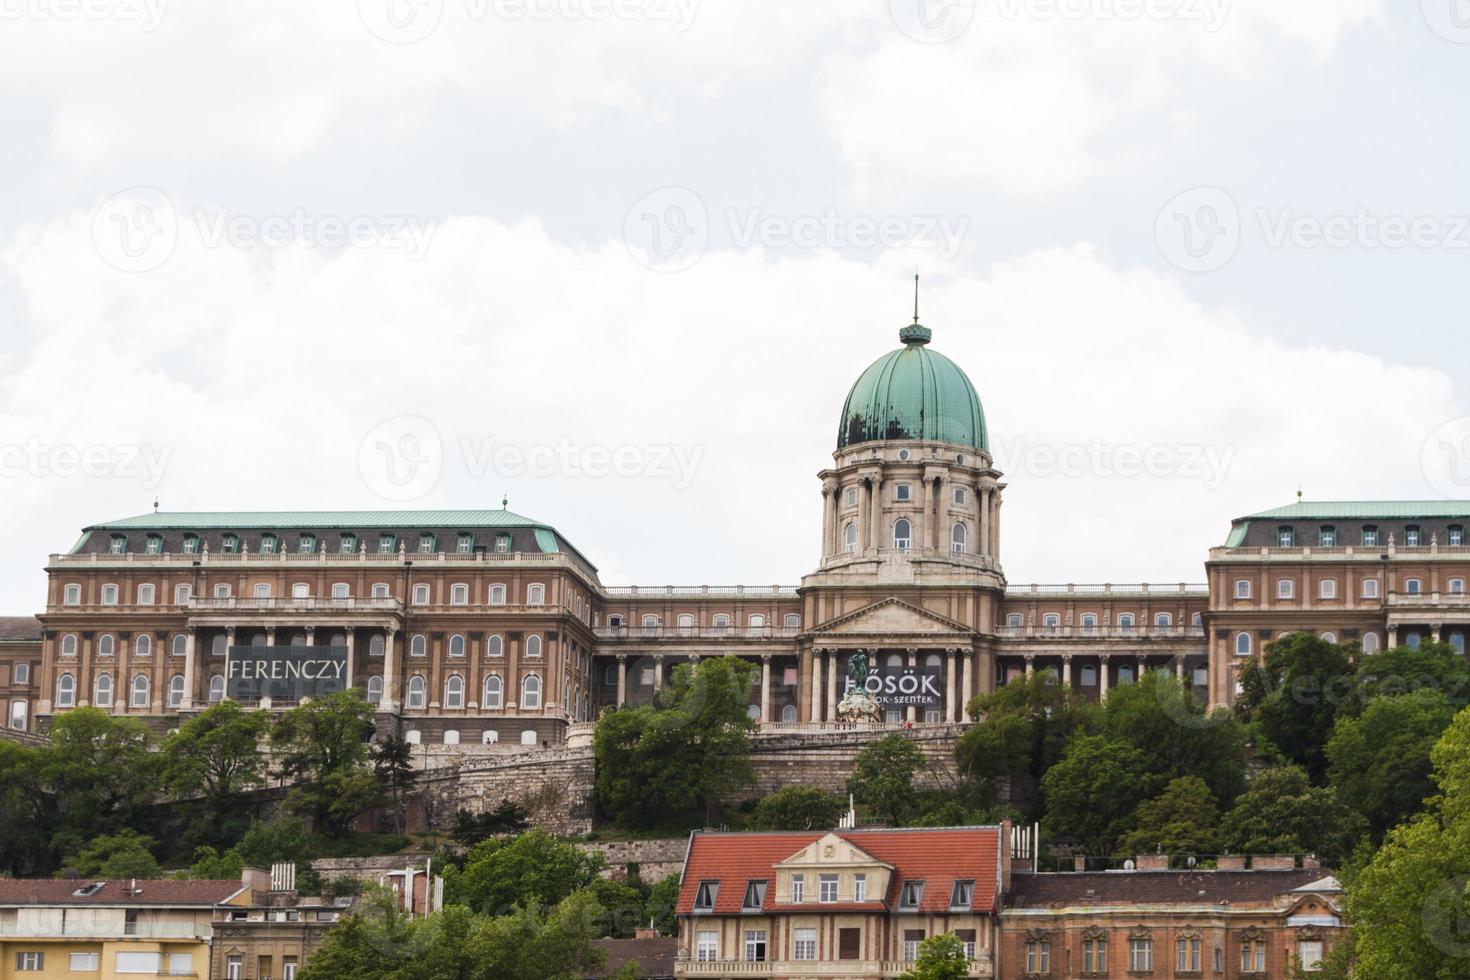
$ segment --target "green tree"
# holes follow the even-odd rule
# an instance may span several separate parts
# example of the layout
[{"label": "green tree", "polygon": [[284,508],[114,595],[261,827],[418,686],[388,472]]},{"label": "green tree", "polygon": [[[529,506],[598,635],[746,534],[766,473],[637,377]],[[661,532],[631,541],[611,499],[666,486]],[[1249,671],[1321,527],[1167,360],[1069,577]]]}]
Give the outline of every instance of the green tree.
[{"label": "green tree", "polygon": [[913,968],[901,975],[900,980],[964,980],[969,974],[969,964],[963,943],[955,934],[945,933],[927,938],[920,943],[917,959]]},{"label": "green tree", "polygon": [[1313,787],[1305,770],[1297,766],[1286,765],[1272,768],[1258,775],[1223,819],[1220,827],[1223,846],[1236,853],[1314,853],[1335,868],[1348,858],[1367,829],[1366,821],[1356,812],[1341,802],[1334,787]]},{"label": "green tree", "polygon": [[600,718],[594,738],[596,798],[602,810],[619,825],[642,827],[673,824],[695,818],[708,819],[714,805],[752,782],[750,735],[756,725],[747,715],[750,690],[757,668],[734,657],[705,658],[699,665],[678,665],[653,705],[607,712]]},{"label": "green tree", "polygon": [[1246,662],[1240,675],[1243,692],[1237,703],[1237,711],[1257,725],[1263,735],[1286,757],[1302,766],[1313,780],[1321,782],[1327,767],[1325,748],[1339,710],[1353,699],[1354,671],[1347,647],[1325,641],[1313,633],[1294,633],[1266,645],[1263,658]]},{"label": "green tree", "polygon": [[417,773],[412,764],[412,745],[401,735],[394,733],[383,737],[372,750],[373,767],[380,785],[390,801],[395,830],[401,836],[405,826],[407,797],[417,782]]},{"label": "green tree", "polygon": [[977,722],[959,737],[955,751],[961,773],[981,787],[985,799],[994,802],[1007,792],[1011,803],[1024,807],[1028,818],[1040,818],[1039,796],[1034,792],[1045,772],[1061,758],[1071,735],[1082,726],[1089,712],[1094,710],[1079,696],[1061,686],[1052,671],[1041,671],[1032,677],[1009,682],[992,693],[973,698],[968,709]]},{"label": "green tree", "polygon": [[1426,691],[1440,692],[1456,711],[1470,705],[1470,663],[1449,644],[1425,642],[1417,649],[1401,646],[1370,656],[1362,657],[1353,680],[1352,697],[1344,709],[1347,714],[1359,714],[1373,698]]},{"label": "green tree", "polygon": [[358,690],[352,689],[313,699],[283,714],[270,734],[282,775],[293,785],[286,799],[286,808],[311,820],[314,828],[331,837],[344,836],[355,818],[382,800],[380,783],[372,768],[367,740],[373,730],[374,707],[364,700]]},{"label": "green tree", "polygon": [[214,880],[240,880],[245,864],[237,849],[232,848],[222,853],[212,846],[202,845],[194,849],[192,862],[188,872],[188,877],[193,879]]},{"label": "green tree", "polygon": [[185,722],[164,740],[160,752],[163,782],[176,798],[200,797],[203,805],[200,838],[217,841],[231,837],[230,828],[242,820],[241,796],[264,784],[265,761],[260,747],[269,729],[269,717],[266,711],[247,711],[234,701],[220,701]]},{"label": "green tree", "polygon": [[48,855],[50,839],[47,830],[49,820],[48,799],[40,783],[41,750],[0,739],[0,825],[7,829],[0,836],[0,871],[16,877],[37,873],[49,866]]},{"label": "green tree", "polygon": [[587,888],[597,879],[606,864],[601,854],[582,850],[558,840],[539,828],[509,839],[490,838],[470,849],[462,869],[446,869],[446,901],[466,906],[482,914],[504,914],[513,906],[527,907],[555,905],[576,891]]},{"label": "green tree", "polygon": [[458,811],[452,836],[460,844],[470,847],[488,838],[505,834],[519,834],[530,827],[529,814],[524,805],[516,800],[504,797],[494,809],[475,814],[463,809]]},{"label": "green tree", "polygon": [[1062,760],[1048,770],[1041,784],[1047,811],[1042,822],[1043,833],[1050,839],[1064,838],[1076,840],[1092,855],[1112,855],[1120,838],[1133,828],[1133,813],[1139,799],[1152,797],[1158,790],[1163,778],[1152,772],[1146,754],[1126,742],[1095,735],[1078,735],[1073,738]]},{"label": "green tree", "polygon": [[1461,710],[1432,750],[1433,776],[1439,792],[1428,811],[1393,829],[1360,873],[1348,876],[1346,901],[1351,949],[1340,958],[1353,960],[1351,974],[1338,962],[1331,963],[1339,976],[1353,976],[1375,980],[1448,980],[1465,976],[1470,944],[1464,925],[1470,918],[1470,710]]},{"label": "green tree", "polygon": [[678,872],[669,875],[652,886],[645,902],[645,921],[665,935],[675,935],[677,921],[675,910],[680,892],[681,876]]},{"label": "green tree", "polygon": [[160,867],[151,850],[158,845],[156,841],[131,829],[124,829],[115,834],[102,836],[90,841],[75,855],[67,859],[65,866],[75,868],[82,876],[109,879],[136,878],[155,878],[161,875]]},{"label": "green tree", "polygon": [[914,795],[913,776],[924,764],[923,752],[913,740],[898,733],[891,733],[863,748],[857,755],[853,772],[847,781],[847,789],[856,802],[882,817],[892,826],[901,826],[904,814],[912,804]]},{"label": "green tree", "polygon": [[52,829],[52,848],[56,853],[75,852],[88,840],[114,832],[125,826],[141,824],[142,808],[154,800],[159,760],[150,750],[150,736],[144,724],[136,719],[117,717],[87,706],[60,713],[54,721],[49,742],[40,748],[35,777],[48,798],[46,826]]},{"label": "green tree", "polygon": [[783,787],[761,799],[757,804],[751,818],[751,828],[757,830],[793,830],[834,829],[846,808],[843,802],[821,788],[791,785]]},{"label": "green tree", "polygon": [[1135,817],[1135,829],[1124,836],[1119,845],[1124,854],[1163,853],[1174,855],[1193,855],[1216,854],[1219,849],[1218,828],[1220,813],[1214,797],[1204,780],[1196,776],[1184,776],[1172,780],[1161,795],[1139,805]]},{"label": "green tree", "polygon": [[1455,709],[1442,692],[1435,690],[1423,690],[1418,693],[1372,698],[1357,716],[1339,716],[1326,749],[1329,779],[1342,799],[1350,800],[1367,819],[1376,839],[1421,809],[1433,790],[1430,756],[1433,747],[1455,716]]}]

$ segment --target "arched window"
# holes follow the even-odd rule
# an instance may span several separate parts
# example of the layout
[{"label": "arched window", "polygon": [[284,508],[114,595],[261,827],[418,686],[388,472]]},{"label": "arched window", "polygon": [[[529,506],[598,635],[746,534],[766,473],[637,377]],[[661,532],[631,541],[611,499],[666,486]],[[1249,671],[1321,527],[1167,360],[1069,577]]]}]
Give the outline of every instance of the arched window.
[{"label": "arched window", "polygon": [[845,553],[855,553],[857,545],[857,529],[854,522],[847,522],[844,527],[843,536],[843,545]]},{"label": "arched window", "polygon": [[58,677],[57,686],[56,703],[58,707],[73,707],[75,703],[75,677],[69,673],[63,673]]},{"label": "arched window", "polygon": [[404,732],[404,741],[411,745],[416,745],[421,744],[422,736],[420,730],[414,729],[410,729]]},{"label": "arched window", "polygon": [[497,675],[491,674],[485,678],[483,704],[484,708],[499,709],[503,707],[503,686],[501,678]]},{"label": "arched window", "polygon": [[520,707],[527,709],[538,709],[541,705],[541,679],[536,675],[532,674],[527,676],[524,681]]},{"label": "arched window", "polygon": [[1334,644],[1337,643],[1337,635],[1333,632],[1329,631],[1321,634],[1321,639],[1325,642]]},{"label": "arched window", "polygon": [[1133,613],[1123,613],[1119,615],[1118,626],[1122,632],[1130,632],[1134,629],[1135,623],[1135,618]]},{"label": "arched window", "polygon": [[642,618],[642,626],[646,629],[650,629],[657,628],[659,624],[658,616],[654,614],[645,614]]},{"label": "arched window", "polygon": [[109,673],[104,672],[98,674],[94,682],[94,691],[93,704],[98,707],[110,707],[113,699],[113,690],[112,679]]},{"label": "arched window", "polygon": [[76,655],[77,651],[77,638],[75,634],[65,634],[61,640],[61,656],[71,657]]},{"label": "arched window", "polygon": [[105,634],[99,637],[97,649],[98,656],[103,657],[110,657],[115,655],[115,638],[110,634]]},{"label": "arched window", "polygon": [[893,545],[896,550],[909,550],[912,538],[911,523],[905,518],[900,518],[895,522],[893,532]]},{"label": "arched window", "polygon": [[925,656],[924,661],[925,668],[939,668],[943,666],[943,657],[937,653],[930,653]]},{"label": "arched window", "polygon": [[1463,595],[1465,592],[1465,580],[1462,578],[1451,578],[1449,581],[1449,593],[1452,595]]},{"label": "arched window", "polygon": [[1235,643],[1235,651],[1237,656],[1249,656],[1252,652],[1252,639],[1249,633],[1243,631],[1236,634]]},{"label": "arched window", "polygon": [[783,623],[784,627],[790,629],[800,629],[800,614],[796,613],[789,613],[785,615]]},{"label": "arched window", "polygon": [[214,586],[213,593],[215,598],[220,599],[226,599],[231,597],[231,585],[224,583],[219,583]]},{"label": "arched window", "polygon": [[175,586],[174,597],[174,604],[181,606],[188,604],[192,596],[192,590],[190,584],[179,584]]},{"label": "arched window", "polygon": [[416,634],[412,636],[410,646],[410,655],[414,657],[425,657],[427,654],[427,639],[425,635],[421,634]]},{"label": "arched window", "polygon": [[369,657],[383,657],[385,653],[386,642],[384,634],[373,634],[369,639]]},{"label": "arched window", "polygon": [[1235,599],[1247,599],[1251,598],[1252,590],[1252,582],[1248,579],[1238,579],[1235,583]]},{"label": "arched window", "polygon": [[782,707],[780,715],[781,722],[787,724],[796,723],[798,714],[796,705],[789,704]]},{"label": "arched window", "polygon": [[151,655],[152,645],[152,639],[151,635],[144,633],[137,636],[134,646],[134,654],[138,657],[146,657]]},{"label": "arched window", "polygon": [[372,586],[371,597],[377,599],[383,599],[390,598],[390,588],[388,584],[384,583],[377,583]]},{"label": "arched window", "polygon": [[542,638],[537,634],[530,634],[526,640],[526,656],[529,658],[539,658],[542,654]]},{"label": "arched window", "polygon": [[1335,599],[1337,594],[1337,583],[1335,579],[1326,578],[1319,581],[1319,597],[1322,599]]},{"label": "arched window", "polygon": [[527,597],[527,605],[540,605],[544,604],[545,585],[540,584],[532,584],[528,586]]},{"label": "arched window", "polygon": [[460,734],[458,730],[452,729],[446,729],[443,734],[443,745],[456,745],[460,744]]},{"label": "arched window", "polygon": [[520,744],[524,746],[536,746],[538,739],[536,731],[530,729],[521,731],[520,738]]},{"label": "arched window", "polygon": [[444,705],[445,709],[454,708],[462,708],[464,704],[464,680],[459,674],[453,674],[446,680]]},{"label": "arched window", "polygon": [[469,585],[460,583],[452,585],[451,590],[451,605],[467,605],[469,600]]},{"label": "arched window", "polygon": [[169,697],[168,702],[170,708],[177,708],[181,706],[183,701],[185,690],[185,680],[183,674],[175,674],[170,678],[169,685]]},{"label": "arched window", "polygon": [[465,654],[465,638],[461,635],[455,634],[450,637],[449,644],[449,657],[463,657]]},{"label": "arched window", "polygon": [[209,680],[208,693],[208,699],[210,703],[216,703],[223,700],[226,688],[225,679],[222,674],[212,674]]},{"label": "arched window", "polygon": [[962,523],[957,523],[953,525],[951,535],[951,544],[952,552],[958,554],[964,554],[967,550],[967,533],[966,526]]},{"label": "arched window", "polygon": [[1009,627],[1020,627],[1024,625],[1024,618],[1022,614],[1016,613],[1011,613],[1007,615],[1007,621],[1006,625]]},{"label": "arched window", "polygon": [[334,583],[331,587],[331,597],[335,600],[343,600],[350,598],[350,587],[348,583]]},{"label": "arched window", "polygon": [[1081,624],[1084,634],[1090,634],[1095,631],[1098,623],[1098,618],[1096,614],[1092,613],[1084,613],[1081,618]]},{"label": "arched window", "polygon": [[137,595],[137,605],[153,605],[155,601],[155,586],[151,584],[143,584],[138,586]]},{"label": "arched window", "polygon": [[130,705],[134,707],[147,707],[149,703],[150,684],[147,675],[139,673],[135,677],[132,683]]},{"label": "arched window", "polygon": [[374,704],[380,703],[383,695],[383,680],[382,676],[377,674],[368,676],[367,685],[367,701]]},{"label": "arched window", "polygon": [[1080,675],[1080,684],[1084,687],[1093,687],[1097,685],[1097,668],[1091,665],[1085,665],[1081,668]]},{"label": "arched window", "polygon": [[118,602],[118,586],[114,584],[103,584],[101,591],[101,604],[106,605],[116,605]]},{"label": "arched window", "polygon": [[1421,636],[1417,633],[1409,633],[1406,638],[1406,645],[1411,649],[1416,650],[1420,648],[1422,641]]},{"label": "arched window", "polygon": [[1380,649],[1380,641],[1378,635],[1372,631],[1364,635],[1362,643],[1362,648],[1364,653],[1377,653]]},{"label": "arched window", "polygon": [[1060,625],[1060,618],[1058,614],[1054,613],[1047,613],[1043,615],[1043,627],[1048,631],[1053,632],[1059,629]]},{"label": "arched window", "polygon": [[415,675],[410,678],[407,691],[407,700],[406,707],[413,709],[422,709],[425,705],[426,683],[423,675]]},{"label": "arched window", "polygon": [[495,605],[502,605],[506,603],[506,587],[502,584],[495,584],[490,587],[490,604]]},{"label": "arched window", "polygon": [[65,586],[63,604],[69,606],[81,605],[81,586],[77,584],[70,584]]},{"label": "arched window", "polygon": [[271,595],[271,586],[267,583],[255,584],[253,592],[255,598],[269,598]]},{"label": "arched window", "polygon": [[1167,627],[1172,625],[1172,615],[1166,612],[1162,612],[1155,615],[1155,626],[1160,627]]},{"label": "arched window", "polygon": [[886,658],[885,662],[887,667],[892,668],[902,668],[905,664],[902,656],[898,654],[889,654]]},{"label": "arched window", "polygon": [[430,590],[428,584],[418,584],[413,586],[412,591],[412,605],[428,605],[430,601]]},{"label": "arched window", "polygon": [[1405,586],[1405,593],[1412,595],[1417,595],[1421,593],[1422,589],[1422,583],[1420,579],[1414,578],[1406,579]]},{"label": "arched window", "polygon": [[756,629],[764,628],[766,624],[766,617],[761,614],[751,614],[748,618],[748,627]]},{"label": "arched window", "polygon": [[1456,632],[1449,635],[1449,642],[1456,653],[1463,656],[1466,650],[1466,637],[1464,633]]},{"label": "arched window", "polygon": [[1290,599],[1294,597],[1294,579],[1284,578],[1277,581],[1278,599]]},{"label": "arched window", "polygon": [[695,627],[694,615],[685,613],[677,616],[677,626],[682,631],[690,631]]},{"label": "arched window", "polygon": [[1117,675],[1119,686],[1130,684],[1134,681],[1134,670],[1131,666],[1125,665],[1121,665],[1118,669]]},{"label": "arched window", "polygon": [[178,657],[186,656],[188,644],[186,634],[176,634],[173,638],[171,643],[172,655]]},{"label": "arched window", "polygon": [[295,583],[292,587],[291,596],[296,599],[303,599],[310,598],[311,594],[310,583]]},{"label": "arched window", "polygon": [[486,657],[497,658],[503,656],[503,640],[501,636],[497,634],[493,634],[487,637],[486,646]]},{"label": "arched window", "polygon": [[727,629],[730,625],[730,617],[726,614],[717,614],[714,618],[713,624],[716,629]]},{"label": "arched window", "polygon": [[498,735],[498,731],[494,729],[487,729],[482,732],[482,744],[490,745],[491,744],[497,744],[499,740]]}]

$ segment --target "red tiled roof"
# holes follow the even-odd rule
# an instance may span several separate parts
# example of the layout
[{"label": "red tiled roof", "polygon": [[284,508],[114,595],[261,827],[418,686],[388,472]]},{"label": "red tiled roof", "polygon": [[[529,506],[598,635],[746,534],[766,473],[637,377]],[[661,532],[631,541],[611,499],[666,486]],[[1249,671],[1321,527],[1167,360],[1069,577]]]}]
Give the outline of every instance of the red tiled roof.
[{"label": "red tiled roof", "polygon": [[39,641],[42,637],[42,626],[39,620],[33,616],[0,616],[0,641]]},{"label": "red tiled roof", "polygon": [[602,980],[613,977],[630,962],[636,962],[638,966],[638,976],[647,980],[660,980],[674,977],[674,965],[677,952],[677,940],[674,936],[642,939],[595,939],[592,945],[604,951],[606,958],[604,966],[585,974],[586,980]]},{"label": "red tiled roof", "polygon": [[76,895],[78,890],[97,883],[99,879],[0,878],[0,905],[83,905],[124,906],[215,905],[240,891],[242,884],[236,880],[137,879],[136,894],[127,894],[134,883],[130,880],[108,880],[92,895]]},{"label": "red tiled roof", "polygon": [[[862,903],[877,910],[895,908],[903,880],[924,880],[925,886],[920,905],[920,912],[947,912],[955,880],[975,880],[973,911],[994,912],[1002,844],[1000,828],[989,826],[962,828],[841,830],[834,834],[894,869],[888,894],[878,902]],[[739,914],[748,881],[769,880],[765,911],[793,910],[792,905],[775,905],[775,866],[824,836],[827,832],[775,833],[696,833],[692,835],[677,908],[678,915],[691,913],[700,881],[720,881],[713,914]],[[801,911],[812,912],[815,902],[800,906]]]}]

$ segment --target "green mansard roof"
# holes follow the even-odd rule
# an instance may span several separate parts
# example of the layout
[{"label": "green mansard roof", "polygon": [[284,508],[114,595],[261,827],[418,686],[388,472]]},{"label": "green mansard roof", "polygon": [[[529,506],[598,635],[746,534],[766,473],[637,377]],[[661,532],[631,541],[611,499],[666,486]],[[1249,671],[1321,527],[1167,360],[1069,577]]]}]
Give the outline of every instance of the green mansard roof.
[{"label": "green mansard roof", "polygon": [[156,512],[92,525],[86,530],[192,530],[289,529],[312,530],[327,528],[477,528],[550,527],[540,522],[502,510],[461,510],[311,511],[179,512]]}]

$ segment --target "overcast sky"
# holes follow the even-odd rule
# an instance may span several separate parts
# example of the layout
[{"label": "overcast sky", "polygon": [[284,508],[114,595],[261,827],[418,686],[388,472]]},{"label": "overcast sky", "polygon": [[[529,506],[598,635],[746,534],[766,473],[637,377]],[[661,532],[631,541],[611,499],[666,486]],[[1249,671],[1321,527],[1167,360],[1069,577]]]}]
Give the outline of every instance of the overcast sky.
[{"label": "overcast sky", "polygon": [[1007,483],[1003,561],[1012,582],[1195,581],[1234,517],[1295,499],[1470,497],[1465,283],[1470,254],[1469,2],[1458,0],[1070,0],[341,0],[325,3],[182,0],[0,0],[0,500],[0,612],[39,611],[46,555],[68,549],[85,524],[163,510],[500,506],[557,526],[616,584],[795,584],[819,559],[819,470],[830,463],[842,401],[853,379],[897,342],[921,270],[923,322],[978,387]]}]

